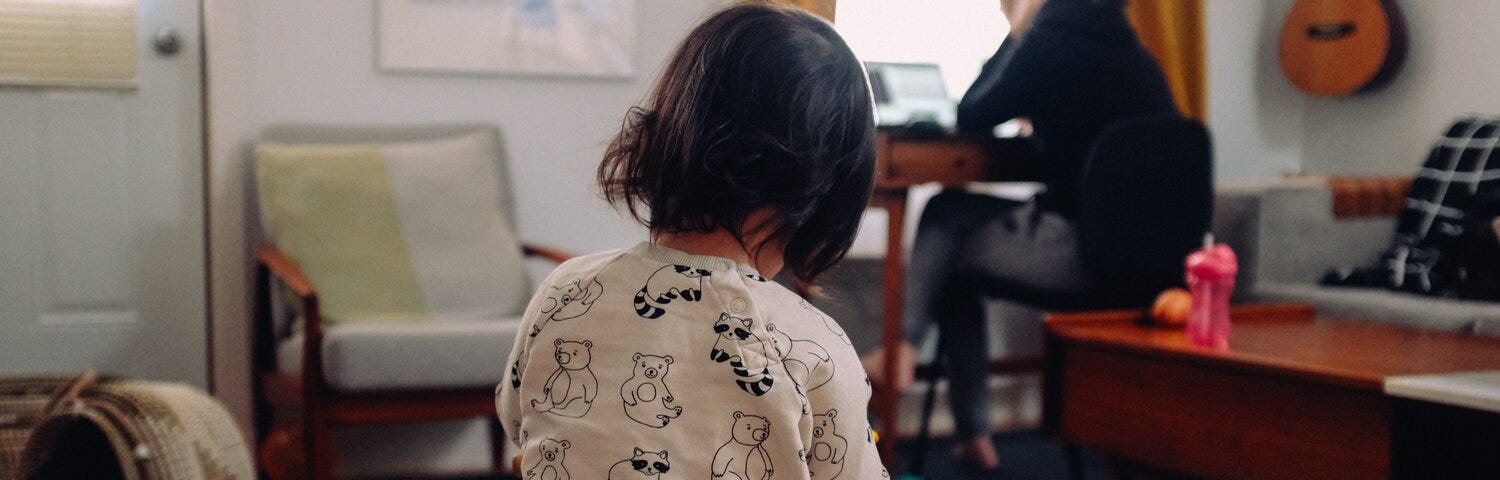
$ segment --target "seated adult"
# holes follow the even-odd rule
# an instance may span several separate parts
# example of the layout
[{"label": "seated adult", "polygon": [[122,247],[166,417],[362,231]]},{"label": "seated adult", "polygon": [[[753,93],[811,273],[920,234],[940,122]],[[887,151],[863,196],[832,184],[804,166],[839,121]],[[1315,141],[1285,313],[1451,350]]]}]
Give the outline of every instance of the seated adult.
[{"label": "seated adult", "polygon": [[1011,24],[1010,33],[958,105],[958,126],[963,132],[989,134],[1002,122],[1018,119],[1028,122],[1045,191],[1029,201],[1015,201],[951,188],[932,198],[922,213],[905,282],[905,343],[897,354],[901,368],[889,380],[883,371],[883,350],[865,357],[871,377],[891,388],[904,391],[912,383],[916,344],[936,322],[949,371],[951,404],[958,436],[956,455],[974,467],[991,470],[998,466],[998,457],[990,438],[987,398],[988,358],[982,305],[984,298],[1066,298],[1070,293],[1086,291],[1089,281],[1082,264],[1074,222],[1077,189],[1091,143],[1104,127],[1126,118],[1177,114],[1177,110],[1159,65],[1141,44],[1123,12],[1124,0],[1001,0],[1001,7]]}]

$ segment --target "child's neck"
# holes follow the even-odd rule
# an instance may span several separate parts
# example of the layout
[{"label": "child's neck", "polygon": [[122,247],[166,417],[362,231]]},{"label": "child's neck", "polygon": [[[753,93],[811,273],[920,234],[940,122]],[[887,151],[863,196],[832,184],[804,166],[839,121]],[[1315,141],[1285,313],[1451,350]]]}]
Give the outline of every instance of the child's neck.
[{"label": "child's neck", "polygon": [[782,249],[773,244],[761,249],[754,248],[764,240],[757,238],[746,238],[746,244],[751,246],[748,250],[730,232],[721,229],[710,232],[693,232],[653,233],[654,243],[691,254],[721,257],[750,265],[763,277],[773,277],[782,269],[784,262]]}]

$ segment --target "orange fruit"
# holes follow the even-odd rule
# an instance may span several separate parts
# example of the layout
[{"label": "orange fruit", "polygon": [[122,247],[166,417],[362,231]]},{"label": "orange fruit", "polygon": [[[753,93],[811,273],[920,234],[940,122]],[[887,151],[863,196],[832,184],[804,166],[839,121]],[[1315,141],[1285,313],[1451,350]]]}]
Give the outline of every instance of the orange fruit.
[{"label": "orange fruit", "polygon": [[1180,288],[1172,288],[1164,291],[1158,295],[1151,309],[1151,316],[1157,324],[1176,327],[1185,325],[1193,304],[1193,298],[1187,290]]}]

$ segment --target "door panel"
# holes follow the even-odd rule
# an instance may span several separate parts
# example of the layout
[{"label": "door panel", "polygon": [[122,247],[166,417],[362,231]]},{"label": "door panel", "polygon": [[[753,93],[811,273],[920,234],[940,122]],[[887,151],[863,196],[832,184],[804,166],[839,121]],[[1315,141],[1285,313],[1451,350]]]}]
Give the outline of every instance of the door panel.
[{"label": "door panel", "polygon": [[[197,1],[139,0],[137,10],[137,88],[128,90],[0,87],[0,374],[78,371],[92,366],[107,374],[178,381],[207,386],[207,365],[201,89]],[[180,53],[166,57],[153,51],[149,34],[166,25],[176,29],[183,46]]]}]

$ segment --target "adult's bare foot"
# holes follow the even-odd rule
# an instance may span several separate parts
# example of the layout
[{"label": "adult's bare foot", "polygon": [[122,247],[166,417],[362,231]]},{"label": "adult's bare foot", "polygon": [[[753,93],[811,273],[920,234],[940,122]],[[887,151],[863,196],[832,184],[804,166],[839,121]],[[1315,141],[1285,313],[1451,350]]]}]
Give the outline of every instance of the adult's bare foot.
[{"label": "adult's bare foot", "polygon": [[997,470],[999,466],[999,460],[998,453],[989,435],[983,435],[972,438],[959,440],[955,445],[953,453],[954,457],[964,465],[977,470],[989,472]]},{"label": "adult's bare foot", "polygon": [[885,347],[879,347],[862,358],[861,362],[871,381],[884,388],[891,388],[898,392],[905,392],[914,382],[917,354],[917,350],[914,346],[903,342],[897,350],[897,369],[894,376],[894,380],[888,380],[885,370]]}]

